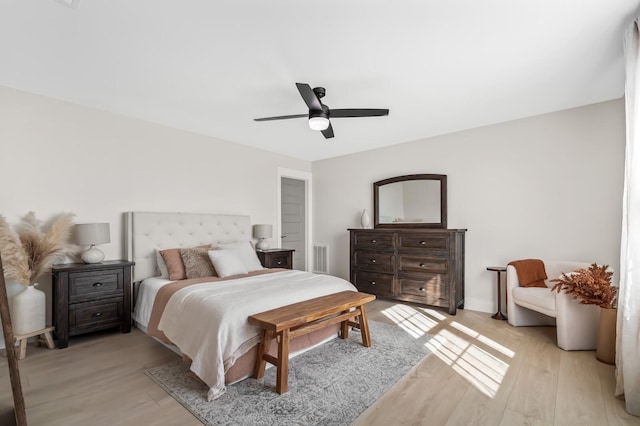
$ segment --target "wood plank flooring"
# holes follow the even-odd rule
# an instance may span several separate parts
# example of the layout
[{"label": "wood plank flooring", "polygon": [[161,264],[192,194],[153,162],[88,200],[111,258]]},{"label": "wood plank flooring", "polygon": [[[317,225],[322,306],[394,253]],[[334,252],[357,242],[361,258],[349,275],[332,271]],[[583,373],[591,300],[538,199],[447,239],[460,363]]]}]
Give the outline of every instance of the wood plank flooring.
[{"label": "wood plank flooring", "polygon": [[[625,413],[623,402],[614,398],[614,367],[596,361],[594,351],[565,352],[555,345],[555,329],[550,327],[511,327],[506,322],[491,319],[489,314],[460,309],[455,317],[439,310],[419,308],[388,301],[377,300],[367,305],[369,320],[395,324],[414,337],[427,333],[435,336],[428,344],[433,353],[414,368],[354,422],[357,426],[382,425],[640,425],[640,418]],[[200,425],[199,421],[144,374],[145,369],[177,359],[177,355],[134,328],[129,335],[113,331],[72,338],[68,348],[61,350],[29,345],[27,357],[19,362],[29,425]],[[0,425],[13,425],[12,398],[6,359],[0,356]]]}]

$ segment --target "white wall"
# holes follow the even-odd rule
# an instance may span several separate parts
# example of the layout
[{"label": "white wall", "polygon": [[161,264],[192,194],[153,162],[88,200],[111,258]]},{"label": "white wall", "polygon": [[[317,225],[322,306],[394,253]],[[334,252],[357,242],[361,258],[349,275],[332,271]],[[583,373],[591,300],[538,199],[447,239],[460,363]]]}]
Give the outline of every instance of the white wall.
[{"label": "white wall", "polygon": [[[277,167],[310,172],[309,162],[137,120],[34,95],[0,86],[0,212],[11,224],[32,209],[44,221],[65,210],[76,214],[76,223],[93,222],[110,222],[112,243],[100,246],[110,260],[124,257],[123,226],[122,213],[126,211],[163,211],[208,212],[250,215],[253,223],[270,223],[274,225],[274,235],[278,235],[277,210]],[[48,297],[50,310],[50,277],[41,280]]]},{"label": "white wall", "polygon": [[502,265],[519,258],[567,259],[608,263],[615,269],[619,268],[624,145],[624,105],[621,99],[568,110],[321,161],[312,163],[314,186],[314,239],[331,245],[331,273],[346,278],[349,274],[349,242],[347,228],[359,226],[359,217],[363,207],[372,212],[372,183],[393,176],[418,173],[446,174],[448,178],[448,228],[468,228],[466,236],[466,308],[494,313],[497,308],[495,274],[486,270],[487,266]]}]

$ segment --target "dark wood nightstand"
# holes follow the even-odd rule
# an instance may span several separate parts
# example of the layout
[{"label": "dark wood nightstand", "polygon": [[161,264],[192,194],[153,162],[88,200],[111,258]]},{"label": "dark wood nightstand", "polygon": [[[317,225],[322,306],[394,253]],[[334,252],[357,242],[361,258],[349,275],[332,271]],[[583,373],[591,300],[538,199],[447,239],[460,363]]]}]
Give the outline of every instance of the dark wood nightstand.
[{"label": "dark wood nightstand", "polygon": [[293,260],[292,255],[295,250],[293,249],[275,248],[273,249],[261,250],[257,250],[256,252],[261,263],[264,267],[269,268],[280,268],[293,269]]},{"label": "dark wood nightstand", "polygon": [[131,273],[133,262],[117,260],[93,264],[78,263],[54,265],[52,269],[53,277],[53,305],[52,313],[58,347],[63,348],[68,347],[68,337],[120,326],[123,333],[129,333],[131,328]]}]

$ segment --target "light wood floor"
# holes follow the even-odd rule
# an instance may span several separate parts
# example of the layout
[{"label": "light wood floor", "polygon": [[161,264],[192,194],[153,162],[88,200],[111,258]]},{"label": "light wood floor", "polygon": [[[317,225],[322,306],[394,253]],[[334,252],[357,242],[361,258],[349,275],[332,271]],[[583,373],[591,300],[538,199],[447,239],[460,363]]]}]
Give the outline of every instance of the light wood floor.
[{"label": "light wood floor", "polygon": [[[555,425],[640,425],[640,419],[624,412],[623,402],[613,397],[614,384],[613,367],[599,362],[592,351],[566,352],[555,346],[555,329],[550,327],[511,327],[506,322],[491,319],[489,314],[463,310],[451,317],[439,310],[422,309],[386,301],[378,300],[368,305],[369,319],[395,324],[413,336],[429,333],[435,336],[429,347],[435,352],[424,360],[356,420],[355,425]],[[72,338],[69,347],[63,350],[29,347],[27,357],[19,362],[29,425],[200,425],[198,421],[143,373],[145,369],[177,359],[176,355],[134,328],[129,335],[113,331]],[[13,425],[12,400],[6,358],[0,359],[0,425]]]}]

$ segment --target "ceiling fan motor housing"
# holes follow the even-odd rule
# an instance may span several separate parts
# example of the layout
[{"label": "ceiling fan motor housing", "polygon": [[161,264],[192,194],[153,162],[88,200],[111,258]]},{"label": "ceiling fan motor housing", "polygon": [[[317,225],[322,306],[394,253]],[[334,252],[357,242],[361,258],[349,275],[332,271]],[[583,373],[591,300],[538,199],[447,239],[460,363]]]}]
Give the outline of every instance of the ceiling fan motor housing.
[{"label": "ceiling fan motor housing", "polygon": [[326,91],[324,87],[315,87],[314,89],[313,87],[313,92],[314,92],[318,99],[320,99],[324,97],[326,93]]}]

